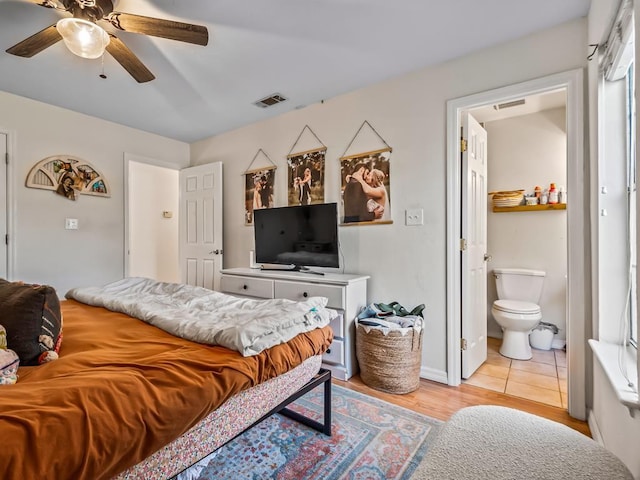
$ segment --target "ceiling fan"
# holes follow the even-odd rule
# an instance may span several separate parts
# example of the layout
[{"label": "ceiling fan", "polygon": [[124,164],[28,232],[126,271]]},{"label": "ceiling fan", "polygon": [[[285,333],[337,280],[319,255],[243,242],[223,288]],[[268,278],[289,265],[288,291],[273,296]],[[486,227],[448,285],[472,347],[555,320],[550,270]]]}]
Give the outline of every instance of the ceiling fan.
[{"label": "ceiling fan", "polygon": [[10,54],[29,58],[60,41],[63,40],[71,52],[84,58],[98,58],[106,51],[132,75],[137,82],[142,83],[152,81],[155,77],[130,49],[112,33],[105,31],[97,22],[104,22],[118,30],[170,39],[205,46],[208,42],[208,31],[206,27],[197,25],[113,11],[113,0],[30,0],[39,5],[71,13],[72,17],[66,17],[6,50]]}]

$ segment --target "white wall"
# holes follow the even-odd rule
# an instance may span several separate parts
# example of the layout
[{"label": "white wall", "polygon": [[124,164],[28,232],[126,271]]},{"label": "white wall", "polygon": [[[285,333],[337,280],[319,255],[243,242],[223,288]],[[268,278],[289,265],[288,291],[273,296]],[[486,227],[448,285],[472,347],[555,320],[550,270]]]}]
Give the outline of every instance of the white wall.
[{"label": "white wall", "polygon": [[[286,204],[286,155],[305,124],[309,125],[327,147],[326,180],[326,202],[338,201],[340,187],[338,159],[364,120],[368,120],[393,149],[391,157],[391,207],[394,223],[390,225],[341,227],[339,234],[345,257],[345,272],[371,274],[368,296],[370,301],[398,301],[410,307],[426,302],[426,330],[423,354],[423,373],[441,380],[446,371],[445,240],[446,131],[446,100],[558,72],[585,66],[586,22],[582,19],[431,68],[426,69],[366,88],[193,144],[191,161],[193,165],[221,160],[225,165],[225,267],[248,266],[248,250],[253,250],[253,230],[243,225],[242,174],[258,149],[262,148],[279,167],[276,176],[275,194],[278,207]],[[409,208],[424,208],[424,226],[404,226],[404,211]]]},{"label": "white wall", "polygon": [[[491,271],[494,268],[527,268],[546,272],[540,305],[543,313],[543,321],[557,325],[561,329],[556,338],[566,340],[567,216],[565,210],[494,213],[489,200],[489,212],[487,217],[488,239],[488,251],[493,257],[488,266],[488,336],[502,338],[502,332],[490,313],[492,303],[497,299],[495,280]],[[523,189],[530,195],[537,185],[544,189],[552,182],[566,187],[566,111],[565,107],[485,123],[488,134],[488,191]]]},{"label": "white wall", "polygon": [[[13,140],[12,172],[13,176],[15,229],[12,233],[15,249],[15,271],[13,277],[27,282],[46,283],[54,286],[61,297],[70,287],[102,284],[123,277],[124,265],[124,179],[123,152],[128,152],[178,166],[187,166],[190,145],[0,91],[0,128],[9,130]],[[25,180],[32,166],[46,157],[57,154],[68,154],[87,160],[106,177],[112,190],[110,198],[81,195],[74,202],[51,191],[24,187]],[[78,218],[79,230],[64,230],[65,217]]]},{"label": "white wall", "polygon": [[[619,402],[616,395],[611,387],[607,377],[597,359],[594,363],[594,388],[593,411],[596,413],[589,418],[594,436],[599,435],[598,441],[624,462],[636,479],[640,479],[640,457],[638,453],[638,445],[640,445],[640,416],[636,410],[635,417],[631,417],[628,409]],[[597,429],[593,429],[593,421],[597,425]]]},{"label": "white wall", "polygon": [[[166,168],[130,160],[128,176],[129,236],[129,276],[142,276],[166,282],[180,282],[179,261],[178,257],[179,247],[178,242],[179,170]],[[170,212],[172,216],[168,219],[163,216],[164,211]]]}]

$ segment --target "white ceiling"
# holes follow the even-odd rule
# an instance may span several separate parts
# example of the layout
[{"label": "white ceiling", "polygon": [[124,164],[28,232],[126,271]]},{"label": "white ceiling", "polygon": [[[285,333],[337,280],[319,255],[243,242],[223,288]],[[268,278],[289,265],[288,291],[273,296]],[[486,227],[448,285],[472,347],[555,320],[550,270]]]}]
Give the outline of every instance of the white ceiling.
[{"label": "white ceiling", "polygon": [[[140,85],[107,54],[103,63],[107,80],[100,79],[101,60],[85,60],[71,54],[61,42],[28,59],[6,54],[4,50],[57,21],[64,13],[36,5],[34,0],[0,0],[0,90],[27,97],[186,142],[195,141],[430,65],[454,58],[586,15],[591,0],[122,0],[115,2],[117,11],[200,24],[209,27],[210,43],[205,47],[123,32],[116,33],[155,75],[157,79]],[[265,109],[257,108],[252,102],[276,92],[289,98],[287,102]]]}]

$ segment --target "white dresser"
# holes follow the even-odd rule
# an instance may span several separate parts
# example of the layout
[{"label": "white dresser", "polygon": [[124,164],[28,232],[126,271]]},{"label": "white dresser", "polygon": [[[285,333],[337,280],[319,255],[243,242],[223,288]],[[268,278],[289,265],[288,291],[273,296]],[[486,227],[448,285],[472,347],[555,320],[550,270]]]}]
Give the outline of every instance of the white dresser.
[{"label": "white dresser", "polygon": [[230,294],[258,298],[285,298],[293,300],[301,300],[313,296],[328,297],[328,307],[338,310],[343,314],[330,323],[334,333],[334,339],[329,349],[323,357],[323,366],[331,370],[333,376],[341,380],[347,380],[357,372],[357,365],[355,353],[355,317],[367,303],[367,280],[370,276],[327,273],[323,275],[285,271],[265,271],[258,269],[242,268],[222,269],[221,291]]}]

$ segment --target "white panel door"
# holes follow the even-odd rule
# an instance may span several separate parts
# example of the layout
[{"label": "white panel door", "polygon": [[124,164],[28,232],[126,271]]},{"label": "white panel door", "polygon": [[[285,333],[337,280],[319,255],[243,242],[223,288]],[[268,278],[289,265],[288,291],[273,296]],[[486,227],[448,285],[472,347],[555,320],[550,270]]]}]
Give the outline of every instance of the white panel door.
[{"label": "white panel door", "polygon": [[180,171],[180,265],[182,282],[215,290],[219,290],[220,284],[220,271],[223,265],[222,204],[222,162],[208,164],[184,169]]},{"label": "white panel door", "polygon": [[0,132],[0,161],[2,162],[0,168],[0,278],[7,278],[7,246],[6,242],[7,226],[7,170],[5,160],[7,152],[7,135]]},{"label": "white panel door", "polygon": [[486,266],[487,248],[486,216],[487,212],[487,133],[471,115],[465,114],[462,120],[463,129],[462,138],[467,140],[467,149],[462,155],[462,236],[466,241],[466,249],[462,249],[462,329],[462,337],[466,342],[466,349],[462,349],[462,378],[469,378],[487,358],[487,270]]}]

